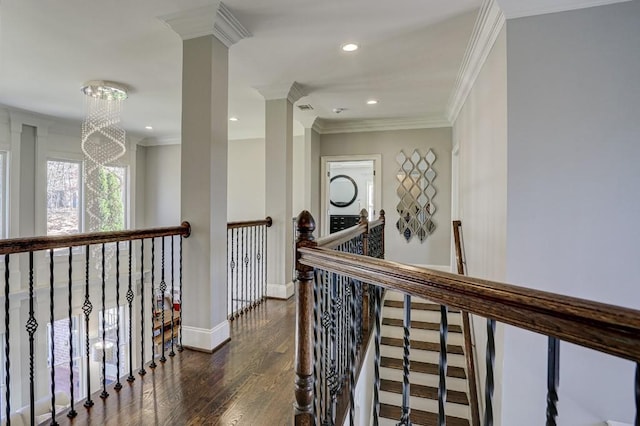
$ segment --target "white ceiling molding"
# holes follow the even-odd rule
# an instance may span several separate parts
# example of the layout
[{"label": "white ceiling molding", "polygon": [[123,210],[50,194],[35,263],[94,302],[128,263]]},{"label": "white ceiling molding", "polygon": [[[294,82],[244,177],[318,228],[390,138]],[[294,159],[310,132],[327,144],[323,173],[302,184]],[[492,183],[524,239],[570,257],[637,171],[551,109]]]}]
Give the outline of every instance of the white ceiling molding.
[{"label": "white ceiling molding", "polygon": [[484,0],[480,10],[456,80],[447,108],[447,117],[452,126],[453,125],[469,94],[477,77],[493,46],[505,22],[505,18],[504,14],[495,0]]},{"label": "white ceiling molding", "polygon": [[163,21],[180,36],[183,40],[187,40],[208,35],[214,36],[229,48],[239,41],[252,35],[239,21],[225,4],[221,2],[212,5],[183,11],[172,14],[160,16],[159,19]]},{"label": "white ceiling molding", "polygon": [[257,91],[263,96],[265,100],[269,100],[286,99],[294,105],[298,100],[307,95],[307,94],[303,86],[294,81],[292,84],[287,84],[273,85],[256,88]]},{"label": "white ceiling molding", "polygon": [[434,117],[430,119],[420,118],[398,118],[376,119],[333,120],[319,119],[316,120],[313,127],[318,133],[323,134],[348,133],[377,131],[418,129],[431,128],[451,127],[451,125],[446,119],[438,117]]},{"label": "white ceiling molding", "polygon": [[147,137],[137,141],[137,145],[147,147],[157,146],[180,145],[181,143],[181,137],[161,138],[160,139],[151,137]]},{"label": "white ceiling molding", "polygon": [[294,112],[294,118],[306,129],[312,129],[316,126],[316,122],[318,118],[318,115],[313,113],[301,111],[297,113]]},{"label": "white ceiling molding", "polygon": [[629,0],[552,0],[525,1],[503,0],[498,0],[507,19],[513,19],[523,17],[553,13],[612,4],[631,1]]}]

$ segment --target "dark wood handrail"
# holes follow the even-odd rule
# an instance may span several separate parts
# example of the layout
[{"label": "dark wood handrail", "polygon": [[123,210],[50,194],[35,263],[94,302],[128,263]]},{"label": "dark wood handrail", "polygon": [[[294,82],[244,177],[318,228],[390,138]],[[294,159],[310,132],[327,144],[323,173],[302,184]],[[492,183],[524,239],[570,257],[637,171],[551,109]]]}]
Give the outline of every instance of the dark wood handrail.
[{"label": "dark wood handrail", "polygon": [[137,230],[129,230],[110,232],[98,232],[56,236],[17,238],[0,240],[0,255],[28,252],[43,250],[117,242],[151,238],[175,235],[181,235],[185,237],[189,237],[191,229],[189,222],[184,221],[180,226],[168,227],[162,227]]},{"label": "dark wood handrail", "polygon": [[228,222],[227,225],[227,229],[241,228],[246,227],[266,225],[267,227],[271,227],[273,223],[272,217],[268,216],[264,219],[246,221],[242,221]]},{"label": "dark wood handrail", "polygon": [[531,331],[553,337],[633,361],[640,361],[640,311],[563,295],[496,282],[468,277],[362,256],[339,252],[323,248],[299,247],[299,264],[333,272],[417,297],[425,298],[437,303],[452,307]]}]

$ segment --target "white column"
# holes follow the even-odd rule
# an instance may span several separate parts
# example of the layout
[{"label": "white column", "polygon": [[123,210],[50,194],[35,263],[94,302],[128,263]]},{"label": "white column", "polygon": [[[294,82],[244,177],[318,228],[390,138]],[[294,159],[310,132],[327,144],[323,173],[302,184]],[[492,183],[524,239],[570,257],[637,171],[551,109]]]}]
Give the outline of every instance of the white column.
[{"label": "white column", "polygon": [[273,226],[268,230],[267,261],[267,296],[275,298],[286,299],[292,296],[294,292],[292,271],[293,265],[292,188],[293,162],[293,104],[304,95],[301,88],[295,81],[291,86],[283,88],[263,88],[259,90],[266,100],[265,158],[266,214],[273,219]]},{"label": "white column", "polygon": [[215,7],[209,6],[162,18],[183,38],[182,142],[181,159],[181,211],[183,219],[189,221],[192,227],[191,236],[184,241],[183,292],[183,346],[211,352],[229,339],[230,331],[226,315],[227,287],[226,240],[227,198],[228,49],[234,43],[250,35],[231,14],[224,4],[220,3]]},{"label": "white column", "polygon": [[[304,205],[306,210],[310,211],[316,221],[316,229],[320,229],[320,221],[322,216],[320,213],[320,135],[315,126],[316,120],[315,116],[307,120],[300,120],[304,127],[304,156],[305,160],[304,171]],[[298,213],[294,211],[294,215]]]}]

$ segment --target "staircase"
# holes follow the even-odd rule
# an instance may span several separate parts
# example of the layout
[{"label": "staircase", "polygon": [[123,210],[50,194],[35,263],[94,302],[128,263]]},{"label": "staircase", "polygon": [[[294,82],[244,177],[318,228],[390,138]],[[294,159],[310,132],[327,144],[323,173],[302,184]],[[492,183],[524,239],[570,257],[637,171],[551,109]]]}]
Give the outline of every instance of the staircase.
[{"label": "staircase", "polygon": [[[438,415],[438,377],[439,348],[440,306],[423,299],[412,298],[411,324],[410,403],[412,424],[417,425],[437,425]],[[396,426],[401,415],[402,398],[403,316],[403,295],[395,292],[387,292],[382,313],[380,382],[380,426]],[[447,400],[445,411],[447,415],[446,423],[450,426],[470,426],[470,413],[467,375],[465,370],[464,343],[461,325],[462,319],[459,311],[448,311],[448,342]]]}]

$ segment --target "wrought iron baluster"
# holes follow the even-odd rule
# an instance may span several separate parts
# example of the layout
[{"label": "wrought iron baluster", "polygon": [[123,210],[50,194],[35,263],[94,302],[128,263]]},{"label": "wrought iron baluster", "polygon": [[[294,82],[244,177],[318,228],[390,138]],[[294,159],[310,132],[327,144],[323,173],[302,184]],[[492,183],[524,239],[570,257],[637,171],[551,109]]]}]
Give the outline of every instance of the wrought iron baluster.
[{"label": "wrought iron baluster", "polygon": [[484,426],[493,426],[493,401],[492,401],[494,389],[494,371],[495,349],[495,342],[494,337],[496,324],[494,319],[487,319],[487,340],[486,363],[485,403],[485,411]]},{"label": "wrought iron baluster", "polygon": [[[85,347],[86,365],[90,366],[90,342],[89,335],[90,315],[93,308],[89,296],[90,266],[90,245],[84,246],[85,252],[85,296],[82,308],[85,318]],[[91,388],[90,369],[87,369],[86,373],[87,397],[83,405],[87,408],[93,407],[94,403],[91,397]]]},{"label": "wrought iron baluster", "polygon": [[35,396],[34,369],[35,356],[34,335],[38,326],[34,313],[34,274],[33,253],[31,250],[29,253],[29,318],[26,325],[26,329],[29,335],[29,373],[30,385],[29,383],[30,391],[30,416],[32,424],[35,420],[35,406],[34,408]]},{"label": "wrought iron baluster", "polygon": [[382,300],[381,302],[382,291],[380,287],[375,286],[373,291],[374,305],[375,337],[374,346],[375,350],[374,373],[374,385],[373,420],[373,426],[378,426],[379,423],[380,409],[379,393],[380,389],[380,365],[381,355],[380,351],[381,339],[381,308]]},{"label": "wrought iron baluster", "polygon": [[129,249],[128,258],[128,288],[126,298],[128,303],[129,319],[128,325],[129,359],[129,374],[126,380],[130,383],[136,380],[133,374],[133,340],[132,336],[133,318],[133,307],[134,293],[132,287],[132,280],[133,276],[132,265],[132,261],[133,245],[132,240],[129,240],[128,249]]},{"label": "wrought iron baluster", "polygon": [[330,297],[330,285],[329,287],[330,274],[326,272],[323,278],[322,304],[323,308],[322,315],[323,334],[322,345],[322,373],[324,393],[324,421],[329,422],[331,418],[331,409],[330,382],[331,378],[330,353],[331,348],[330,343],[331,316],[329,303]]},{"label": "wrought iron baluster", "polygon": [[69,335],[69,363],[70,395],[70,408],[67,417],[72,418],[76,417],[77,413],[75,409],[75,393],[74,370],[74,348],[72,306],[72,287],[73,281],[72,274],[73,270],[72,266],[73,256],[73,247],[69,247],[68,258],[68,319],[69,323],[68,327]]},{"label": "wrought iron baluster", "polygon": [[267,294],[267,270],[268,266],[267,262],[268,256],[268,246],[267,242],[268,234],[266,227],[267,226],[263,226],[263,232],[264,236],[263,241],[263,249],[262,253],[263,265],[263,296],[266,300]]},{"label": "wrought iron baluster", "polygon": [[256,226],[251,226],[251,237],[252,241],[250,255],[251,253],[250,260],[250,272],[252,291],[252,308],[257,305],[257,298],[255,269],[256,267],[255,259],[256,251]]},{"label": "wrought iron baluster", "polygon": [[444,426],[446,423],[446,417],[445,408],[447,397],[446,377],[447,375],[447,349],[448,327],[448,308],[444,305],[440,305],[440,312],[441,317],[440,322],[440,345],[439,368],[439,377],[438,400],[439,407],[438,416],[438,426]]},{"label": "wrought iron baluster", "polygon": [[101,253],[102,281],[101,285],[102,307],[102,379],[103,389],[100,396],[103,399],[107,398],[109,395],[106,389],[106,308],[105,304],[106,280],[105,249],[105,245],[103,242],[101,249]]},{"label": "wrought iron baluster", "polygon": [[55,329],[54,325],[55,321],[54,314],[54,250],[50,248],[49,252],[50,262],[49,261],[50,283],[50,332],[51,346],[50,350],[51,364],[52,368],[50,373],[51,377],[50,389],[51,395],[51,425],[57,425],[56,419],[55,388],[55,368],[52,366],[55,366]]},{"label": "wrought iron baluster", "polygon": [[[349,378],[349,408],[350,412],[349,416],[350,422],[350,426],[355,426],[355,421],[354,417],[355,413],[355,393],[356,381],[355,377],[356,373],[356,357],[357,335],[356,314],[357,316],[357,298],[352,296],[350,305],[351,317],[351,333],[349,368],[350,373]],[[354,280],[350,280],[351,295],[354,295],[356,291],[356,284]]]},{"label": "wrought iron baluster", "polygon": [[9,254],[5,254],[5,289],[4,293],[5,301],[5,386],[5,394],[6,398],[5,409],[6,417],[9,426],[11,409],[10,396],[11,383],[10,378],[10,299],[10,274],[9,263],[10,261]]},{"label": "wrought iron baluster", "polygon": [[116,247],[116,364],[116,383],[114,387],[115,391],[120,391],[122,389],[122,385],[120,381],[120,365],[121,361],[120,344],[120,320],[121,322],[120,313],[120,245],[117,241],[115,245]]},{"label": "wrought iron baluster", "polygon": [[182,291],[183,289],[183,237],[181,234],[179,242],[179,288],[180,302],[179,319],[178,332],[179,338],[178,351],[181,352],[184,350],[182,342],[182,322],[183,302],[184,300]]},{"label": "wrought iron baluster", "polygon": [[172,234],[171,239],[171,349],[169,353],[170,358],[175,356],[174,345],[175,347],[175,328],[174,330],[175,324],[174,317],[175,297],[174,276],[175,266],[174,251],[175,253],[174,244],[174,237]]},{"label": "wrought iron baluster", "polygon": [[240,253],[239,249],[240,229],[236,227],[235,234],[235,241],[236,245],[235,256],[235,281],[236,290],[235,309],[235,317],[238,318],[240,314],[240,306],[241,294],[242,288],[240,282]]},{"label": "wrought iron baluster", "polygon": [[410,368],[410,337],[411,315],[411,296],[405,294],[404,299],[404,308],[403,329],[404,333],[403,344],[403,376],[402,399],[402,411],[399,425],[411,426],[410,413],[410,384],[409,380]]},{"label": "wrought iron baluster", "polygon": [[165,237],[161,237],[161,280],[160,284],[161,302],[161,324],[160,328],[161,338],[161,345],[162,343],[160,362],[166,362],[165,351],[165,294],[167,286],[165,280]]},{"label": "wrought iron baluster", "polygon": [[640,363],[636,363],[635,386],[635,398],[636,412],[635,423],[636,425],[640,424]]},{"label": "wrought iron baluster", "polygon": [[142,376],[146,374],[145,365],[145,303],[144,290],[145,286],[144,277],[144,239],[141,239],[140,268],[140,313],[141,317],[140,321],[141,339],[140,338],[141,343],[140,356],[141,354],[140,368],[138,374]]},{"label": "wrought iron baluster", "polygon": [[152,350],[151,361],[149,367],[153,369],[157,367],[157,365],[155,362],[155,337],[154,332],[156,320],[156,307],[155,284],[155,238],[151,238],[151,315],[151,352]]},{"label": "wrought iron baluster", "polygon": [[248,229],[245,233],[245,228],[242,228],[243,242],[243,259],[242,259],[244,267],[243,272],[244,293],[243,302],[243,313],[248,311],[250,307],[250,286],[248,264],[249,266],[249,258],[248,254],[249,246],[249,234]]},{"label": "wrought iron baluster", "polygon": [[548,357],[547,392],[546,426],[555,426],[558,413],[558,409],[557,405],[558,399],[559,371],[560,366],[559,362],[560,350],[560,341],[556,338],[549,336],[548,341]]},{"label": "wrought iron baluster", "polygon": [[233,307],[234,299],[234,281],[233,277],[235,264],[233,258],[234,253],[233,248],[234,238],[233,240],[234,230],[233,228],[227,230],[227,263],[229,270],[228,284],[230,296],[227,306],[227,315],[228,319],[233,320],[234,318],[234,311]]}]

